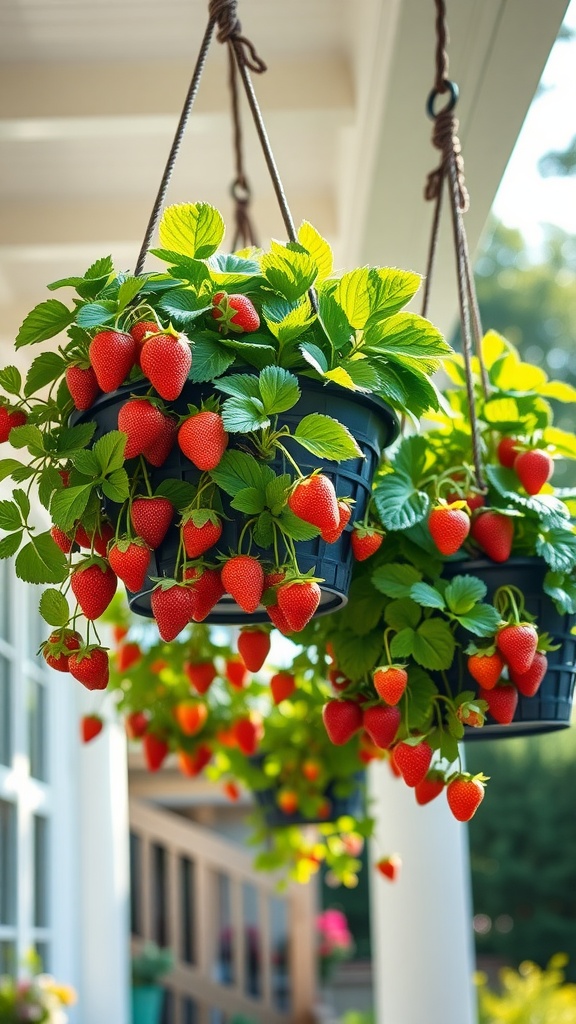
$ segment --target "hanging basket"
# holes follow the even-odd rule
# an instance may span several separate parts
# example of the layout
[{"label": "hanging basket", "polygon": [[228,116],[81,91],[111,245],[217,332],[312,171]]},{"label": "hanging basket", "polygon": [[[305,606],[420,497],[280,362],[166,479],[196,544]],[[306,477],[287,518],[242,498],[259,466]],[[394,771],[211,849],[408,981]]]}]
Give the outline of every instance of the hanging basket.
[{"label": "hanging basket", "polygon": [[[277,803],[278,788],[274,786],[254,791],[254,798],[265,819],[266,825],[270,828],[280,828],[298,825],[307,825],[332,823],[343,817],[347,816],[357,819],[363,817],[365,812],[364,805],[364,773],[357,773],[348,783],[347,787],[350,791],[343,795],[339,795],[338,790],[343,787],[343,782],[333,782],[328,785],[323,796],[330,804],[328,814],[322,817],[318,816],[307,816],[299,811],[289,814],[283,812]],[[260,766],[262,759],[257,759]]]},{"label": "hanging basket", "polygon": [[[453,563],[445,567],[444,576],[450,578],[457,575],[472,575],[482,580],[487,588],[487,599],[491,600],[496,590],[502,586],[515,586],[523,593],[527,612],[535,616],[539,633],[547,632],[558,649],[547,653],[548,671],[538,691],[533,698],[520,695],[514,720],[508,725],[498,724],[488,713],[485,724],[481,729],[466,727],[465,741],[539,734],[569,727],[576,676],[576,636],[571,631],[576,623],[576,616],[558,612],[551,598],[544,593],[543,584],[548,567],[542,559],[528,558],[512,558],[505,563],[499,564],[483,559]],[[447,674],[451,687],[457,688],[462,679],[461,689],[477,689],[477,685],[467,671],[462,655],[462,665],[455,664]]]},{"label": "hanging basket", "polygon": [[[372,481],[382,451],[396,439],[399,427],[397,418],[391,409],[379,398],[300,378],[301,398],[291,410],[278,416],[279,427],[286,425],[293,430],[303,417],[313,412],[333,416],[350,430],[365,457],[339,463],[322,460],[293,446],[287,438],[286,446],[297,458],[304,474],[319,469],[332,480],[338,496],[354,498],[353,520],[362,520],[370,496]],[[319,615],[334,611],[346,604],[352,569],[352,555],[350,543],[351,523],[336,543],[328,544],[319,537],[309,541],[296,543],[299,568],[304,573],[312,569],[316,576],[323,579]],[[142,591],[128,594],[131,610],[138,614],[151,617],[151,577],[173,576],[179,541],[179,529],[173,524],[162,544],[153,552],[147,580]],[[118,427],[118,412],[131,395],[145,394],[149,386],[146,380],[100,397],[86,413],[74,414],[71,423],[96,422],[95,440]],[[200,473],[175,444],[173,451],[161,468],[148,470],[152,489],[156,489],[165,479],[179,479],[191,484],[197,484]],[[206,622],[235,625],[269,621],[263,606],[251,615],[245,612],[226,594],[207,617]],[[222,494],[226,519],[218,548],[223,554],[236,549],[246,517],[231,507],[229,498]],[[211,383],[199,384],[188,382],[178,400],[172,404],[172,411],[178,415],[185,414],[189,404],[198,406],[216,393]],[[290,469],[280,454],[269,465],[279,475]],[[115,525],[120,507],[105,498],[105,510]],[[260,560],[274,563],[274,550],[254,548]],[[244,435],[233,435],[229,447],[241,449],[246,445]]]}]

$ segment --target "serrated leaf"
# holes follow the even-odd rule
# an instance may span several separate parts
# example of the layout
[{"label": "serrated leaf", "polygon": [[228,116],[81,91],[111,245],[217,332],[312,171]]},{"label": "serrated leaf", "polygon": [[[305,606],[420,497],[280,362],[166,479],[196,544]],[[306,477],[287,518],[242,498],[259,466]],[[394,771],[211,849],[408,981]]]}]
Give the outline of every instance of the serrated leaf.
[{"label": "serrated leaf", "polygon": [[282,295],[290,302],[297,301],[312,285],[317,275],[317,268],[315,263],[308,253],[298,252],[276,243],[272,248],[271,252],[264,254],[261,261],[261,269],[264,276],[274,290]]},{"label": "serrated leaf", "polygon": [[398,405],[395,394],[399,389],[403,396],[399,405],[418,419],[429,410],[437,410],[445,407],[446,403],[432,380],[428,378],[422,370],[418,371],[414,366],[410,366],[400,357],[391,357],[387,355],[384,371],[381,375],[383,383],[380,393],[382,397]]},{"label": "serrated leaf", "polygon": [[92,421],[91,422],[79,424],[73,427],[63,428],[59,430],[56,438],[56,453],[62,457],[68,457],[76,452],[85,448],[90,442],[96,429],[96,423]]},{"label": "serrated leaf", "polygon": [[355,329],[363,329],[370,315],[370,289],[369,285],[370,271],[369,267],[362,267],[345,274],[339,281],[333,294],[336,301],[343,311],[351,327]]},{"label": "serrated leaf", "polygon": [[440,747],[440,755],[450,763],[455,762],[458,758],[459,751],[458,748],[458,740],[445,730],[443,730]]},{"label": "serrated leaf", "polygon": [[41,456],[45,454],[43,435],[39,428],[30,424],[27,424],[13,428],[10,432],[10,442],[13,447],[18,449],[25,448],[34,456]]},{"label": "serrated leaf", "polygon": [[349,594],[349,602],[339,614],[338,621],[341,627],[350,629],[359,636],[363,636],[375,629],[379,622],[386,602],[383,596],[375,590],[369,578],[365,577],[353,579]]},{"label": "serrated leaf", "polygon": [[9,532],[22,528],[22,515],[18,506],[15,502],[8,500],[0,500],[0,529]]},{"label": "serrated leaf", "polygon": [[379,662],[382,651],[382,636],[379,629],[362,636],[358,636],[348,630],[339,630],[332,639],[336,661],[342,672],[354,682],[360,680],[366,673],[371,671]]},{"label": "serrated leaf", "polygon": [[104,300],[98,303],[95,302],[87,304],[78,309],[75,318],[76,322],[80,327],[89,328],[104,326],[114,321],[117,313],[117,302],[110,300]]},{"label": "serrated leaf", "polygon": [[403,439],[398,449],[394,455],[394,469],[408,477],[416,484],[421,477],[424,471],[429,444],[427,438],[417,435],[412,435]]},{"label": "serrated leaf", "polygon": [[567,574],[548,571],[544,579],[543,586],[544,591],[554,602],[558,610],[563,613],[576,614],[576,580]]},{"label": "serrated leaf", "polygon": [[554,446],[557,454],[566,458],[576,458],[576,438],[573,433],[568,432],[552,426],[548,426],[543,433],[543,440],[545,444]]},{"label": "serrated leaf", "polygon": [[298,240],[302,246],[306,249],[313,259],[318,269],[317,281],[318,283],[329,277],[333,270],[333,255],[330,245],[308,221],[303,221],[298,230]]},{"label": "serrated leaf", "polygon": [[23,529],[9,534],[0,541],[0,559],[4,559],[12,557],[18,550],[23,538]]},{"label": "serrated leaf", "polygon": [[283,474],[268,483],[265,490],[266,504],[271,511],[273,515],[279,515],[286,502],[287,496],[292,483],[292,480],[289,474]]},{"label": "serrated leaf", "polygon": [[429,728],[433,706],[432,701],[438,690],[428,673],[420,666],[412,664],[409,670],[409,678],[407,690],[407,702],[410,728],[424,732]]},{"label": "serrated leaf", "polygon": [[296,516],[290,508],[284,508],[277,520],[282,530],[290,536],[295,542],[310,540],[318,536],[320,532],[318,528],[309,523],[305,522]]},{"label": "serrated leaf", "polygon": [[214,383],[214,387],[218,390],[230,396],[244,398],[253,398],[260,399],[259,378],[252,374],[232,374]]},{"label": "serrated leaf", "polygon": [[339,367],[346,372],[353,383],[356,390],[368,393],[378,393],[382,387],[383,379],[381,375],[373,364],[363,357],[352,359],[344,359]]},{"label": "serrated leaf", "polygon": [[391,598],[409,598],[412,586],[422,580],[422,573],[414,567],[407,564],[392,563],[379,567],[373,571],[371,579],[373,584],[378,591]]},{"label": "serrated leaf", "polygon": [[466,575],[454,577],[445,589],[445,598],[451,612],[457,615],[465,614],[486,596],[487,588],[483,581],[473,576]]},{"label": "serrated leaf", "polygon": [[383,477],[378,483],[373,495],[375,505],[383,526],[389,530],[406,530],[423,521],[429,512],[430,500],[426,492],[418,490],[409,477],[402,473],[394,472]]},{"label": "serrated leaf", "polygon": [[35,358],[28,371],[25,384],[24,393],[26,397],[37,393],[43,388],[64,374],[66,369],[66,362],[58,353],[50,352],[45,352]]},{"label": "serrated leaf", "polygon": [[372,318],[365,334],[366,347],[378,353],[396,355],[404,355],[416,359],[433,359],[452,354],[452,349],[438,329],[418,314],[408,313],[398,313],[385,319],[377,320]]},{"label": "serrated leaf", "polygon": [[249,515],[259,514],[264,510],[265,504],[265,498],[262,490],[254,487],[250,487],[239,490],[231,502],[231,506],[237,510],[245,513]]},{"label": "serrated leaf", "polygon": [[[58,526],[65,531],[71,530],[76,521],[80,519],[87,505],[93,487],[92,483],[66,488],[55,493],[51,501],[50,510],[54,524]],[[56,580],[46,580],[42,582],[59,582]]]},{"label": "serrated leaf", "polygon": [[262,429],[270,425],[269,417],[262,411],[262,404],[258,399],[230,397],[226,400],[222,407],[221,414],[225,430],[232,433],[245,433]]},{"label": "serrated leaf", "polygon": [[223,455],[218,466],[210,472],[210,476],[216,485],[228,494],[233,497],[242,489],[246,487],[264,488],[275,476],[274,471],[267,465],[259,462],[252,456],[243,452],[231,450],[226,450]]},{"label": "serrated leaf", "polygon": [[499,466],[487,465],[485,469],[489,481],[501,497],[505,499],[504,508],[506,506],[533,513],[546,521],[546,527],[564,527],[569,517],[569,512],[565,504],[553,495],[545,494],[526,496],[519,494],[516,489],[518,482],[516,475],[512,470]]},{"label": "serrated leaf", "polygon": [[123,431],[113,430],[103,435],[93,446],[92,452],[97,461],[100,468],[100,475],[105,476],[115,471],[123,468],[125,455],[124,455],[127,439],[126,435]]},{"label": "serrated leaf", "polygon": [[224,222],[218,210],[207,203],[178,204],[167,207],[164,211],[159,227],[159,239],[163,247],[176,253],[199,259],[205,259],[213,255],[221,244],[225,229]]},{"label": "serrated leaf", "polygon": [[91,450],[82,449],[72,455],[71,460],[74,467],[81,473],[86,476],[99,477],[101,472],[98,460]]},{"label": "serrated leaf", "polygon": [[199,337],[194,340],[192,351],[192,364],[189,374],[189,379],[195,382],[201,382],[210,381],[222,375],[234,361],[236,355],[221,345],[219,341],[209,337]]},{"label": "serrated leaf", "polygon": [[447,622],[438,618],[431,618],[421,623],[415,633],[413,652],[413,656],[417,663],[426,669],[435,670],[441,670],[449,668],[453,660],[455,649],[455,639]]},{"label": "serrated leaf", "polygon": [[253,537],[255,544],[262,548],[268,548],[272,546],[274,537],[274,533],[272,515],[268,510],[264,510],[259,517],[253,529]]},{"label": "serrated leaf", "polygon": [[75,319],[75,311],[70,310],[57,299],[49,299],[35,307],[24,320],[18,332],[15,342],[16,349],[30,344],[34,344],[54,337],[67,328]]},{"label": "serrated leaf", "polygon": [[391,654],[393,659],[403,659],[412,656],[414,649],[416,634],[415,629],[409,626],[406,626],[393,636],[390,645]]},{"label": "serrated leaf", "polygon": [[276,349],[269,344],[259,343],[252,333],[250,342],[231,337],[221,339],[221,345],[238,356],[241,363],[245,363],[260,370],[276,361],[277,357]]},{"label": "serrated leaf", "polygon": [[197,295],[193,290],[184,290],[178,291],[172,290],[160,300],[159,305],[173,320],[186,325],[203,315],[213,306],[204,293]]},{"label": "serrated leaf", "polygon": [[114,502],[121,503],[128,499],[130,492],[130,480],[126,471],[124,468],[112,470],[101,485],[104,495]]},{"label": "serrated leaf", "polygon": [[323,377],[328,368],[328,362],[323,352],[318,346],[308,342],[304,342],[298,347],[301,353],[306,362],[319,374]]},{"label": "serrated leaf", "polygon": [[547,563],[552,571],[568,573],[576,566],[576,535],[571,531],[566,529],[553,528],[540,531],[536,539],[536,551]]},{"label": "serrated leaf", "polygon": [[23,491],[19,489],[15,489],[12,493],[13,500],[15,501],[22,515],[23,521],[27,520],[30,513],[31,507],[30,500],[27,494]]},{"label": "serrated leaf", "polygon": [[58,490],[62,489],[63,485],[61,477],[55,467],[48,465],[43,469],[38,478],[38,497],[43,507],[49,510],[53,493]]},{"label": "serrated leaf", "polygon": [[34,537],[20,551],[15,560],[15,567],[16,575],[25,582],[38,584],[59,583],[64,582],[68,575],[68,566],[66,557],[53,540],[48,531]]},{"label": "serrated leaf", "polygon": [[22,384],[22,380],[20,372],[15,366],[8,366],[0,369],[0,386],[6,393],[14,395],[20,395]]},{"label": "serrated leaf", "polygon": [[47,289],[51,291],[59,289],[63,287],[72,287],[76,289],[83,284],[85,278],[77,276],[69,276],[71,277],[66,277],[47,284]]},{"label": "serrated leaf", "polygon": [[56,627],[63,627],[68,623],[70,616],[70,612],[67,600],[60,591],[53,589],[48,589],[44,591],[40,600],[39,610],[42,617],[49,625]]},{"label": "serrated leaf", "polygon": [[117,299],[119,312],[123,311],[138,294],[146,281],[146,277],[129,277],[120,284]]},{"label": "serrated leaf", "polygon": [[262,314],[270,331],[282,344],[287,343],[301,336],[315,319],[315,315],[313,311],[308,296],[294,304],[279,298],[269,301],[262,306]]},{"label": "serrated leaf", "polygon": [[422,618],[422,613],[417,603],[408,597],[393,600],[388,603],[384,610],[384,618],[387,625],[398,632],[406,628],[415,629]]},{"label": "serrated leaf", "polygon": [[576,388],[564,381],[548,381],[539,388],[539,395],[566,403],[572,402],[576,402]]},{"label": "serrated leaf", "polygon": [[284,368],[277,366],[269,366],[261,371],[259,377],[259,389],[265,412],[268,415],[278,414],[289,410],[297,403],[301,394],[297,378]]},{"label": "serrated leaf", "polygon": [[312,413],[302,418],[294,432],[293,437],[303,447],[319,458],[337,461],[343,461],[353,458],[363,458],[363,454],[357,443],[348,429],[332,417],[317,413]]},{"label": "serrated leaf", "polygon": [[20,468],[23,468],[23,464],[17,460],[12,458],[9,458],[0,460],[0,481],[12,476],[13,473]]},{"label": "serrated leaf", "polygon": [[208,258],[208,265],[212,273],[213,280],[219,285],[228,287],[232,285],[241,284],[248,279],[256,277],[260,274],[260,262],[254,258],[247,258],[231,253],[218,253]]},{"label": "serrated leaf", "polygon": [[440,609],[444,609],[446,605],[445,601],[441,593],[433,587],[423,582],[418,582],[413,585],[410,591],[410,595],[413,600],[423,607]]},{"label": "serrated leaf", "polygon": [[189,482],[169,478],[163,481],[155,488],[154,495],[167,497],[178,511],[183,511],[193,500],[196,494],[196,488]]},{"label": "serrated leaf", "polygon": [[338,366],[333,369],[327,370],[323,375],[326,380],[352,391],[363,390],[357,386],[348,372],[342,366]]},{"label": "serrated leaf", "polygon": [[487,637],[494,636],[498,626],[500,619],[499,613],[491,605],[479,604],[468,611],[457,616],[459,622],[461,626],[477,636]]},{"label": "serrated leaf", "polygon": [[422,279],[420,275],[410,271],[400,270],[396,268],[372,268],[370,272],[371,300],[371,316],[380,319],[393,315],[401,309],[411,300],[418,290]]},{"label": "serrated leaf", "polygon": [[520,414],[518,405],[515,399],[508,397],[497,397],[488,400],[484,403],[483,412],[483,417],[488,423],[500,425],[501,429],[513,429],[520,419]]}]

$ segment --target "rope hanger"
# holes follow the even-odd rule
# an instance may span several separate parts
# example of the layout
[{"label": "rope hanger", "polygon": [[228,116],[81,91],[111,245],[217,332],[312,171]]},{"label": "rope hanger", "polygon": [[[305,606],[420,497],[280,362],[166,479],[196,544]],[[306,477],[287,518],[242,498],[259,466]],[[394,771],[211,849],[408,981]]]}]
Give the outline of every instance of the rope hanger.
[{"label": "rope hanger", "polygon": [[[446,186],[451,213],[457,276],[460,320],[462,332],[464,367],[472,433],[472,449],[476,483],[480,491],[486,491],[482,462],[481,433],[477,415],[472,364],[474,343],[480,367],[482,388],[486,397],[489,392],[489,379],[482,356],[481,342],[483,334],[463,216],[469,207],[469,196],[465,184],[463,158],[458,133],[459,123],[453,113],[459,97],[458,87],[449,77],[449,65],[447,47],[449,37],[446,16],[446,0],[434,0],[436,11],[435,29],[436,40],[434,85],[428,97],[426,108],[428,115],[435,122],[431,141],[441,154],[440,164],[427,177],[424,193],[426,200],[435,201],[435,205],[427,263],[422,315],[426,316],[429,303],[431,284],[436,258],[444,188]],[[447,94],[447,101],[442,109],[436,110],[437,100]]]}]

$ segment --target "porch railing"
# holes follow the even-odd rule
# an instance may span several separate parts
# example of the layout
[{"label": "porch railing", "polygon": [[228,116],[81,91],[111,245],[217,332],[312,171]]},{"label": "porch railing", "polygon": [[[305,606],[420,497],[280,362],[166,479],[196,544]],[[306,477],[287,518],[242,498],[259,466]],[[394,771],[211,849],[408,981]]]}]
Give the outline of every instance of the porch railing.
[{"label": "porch railing", "polygon": [[131,904],[133,942],[136,949],[149,939],[172,949],[176,964],[165,985],[167,992],[163,1024],[231,1024],[236,1015],[256,1024],[312,1024],[315,989],[314,898],[313,887],[292,885],[279,894],[273,877],[253,871],[251,854],[235,844],[171,812],[157,809],[141,801],[130,801],[132,899]]}]

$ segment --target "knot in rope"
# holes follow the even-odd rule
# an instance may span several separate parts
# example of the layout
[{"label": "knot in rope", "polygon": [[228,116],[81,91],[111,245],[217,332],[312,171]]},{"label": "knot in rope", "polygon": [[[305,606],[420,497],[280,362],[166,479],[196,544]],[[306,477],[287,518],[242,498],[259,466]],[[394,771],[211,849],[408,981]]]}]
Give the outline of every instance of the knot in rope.
[{"label": "knot in rope", "polygon": [[222,43],[228,43],[234,46],[238,59],[255,73],[264,73],[268,67],[260,57],[251,41],[242,34],[242,27],[237,15],[237,0],[209,0],[209,17],[218,25],[217,40]]},{"label": "knot in rope", "polygon": [[449,162],[453,161],[456,173],[458,190],[458,206],[462,213],[468,212],[469,204],[469,195],[465,184],[464,165],[460,141],[457,134],[459,123],[450,110],[440,112],[435,118],[432,139],[434,146],[442,152],[442,159],[440,165],[428,175],[424,193],[427,200],[437,199]]}]

